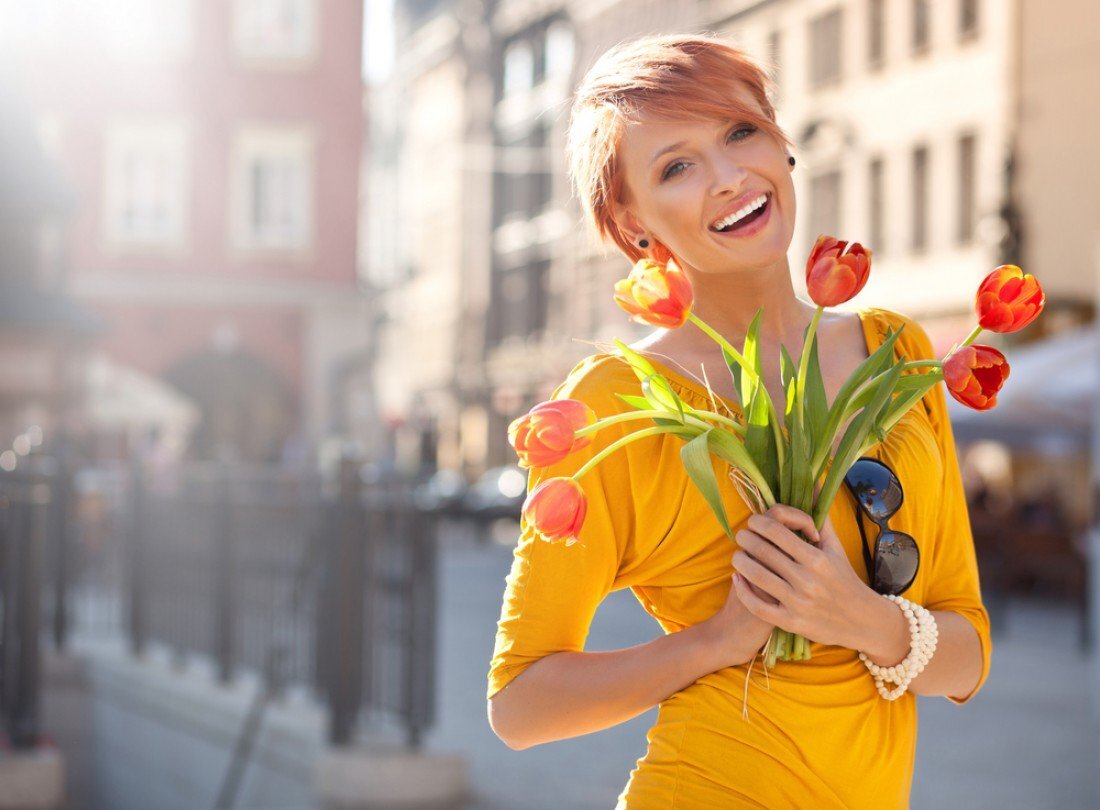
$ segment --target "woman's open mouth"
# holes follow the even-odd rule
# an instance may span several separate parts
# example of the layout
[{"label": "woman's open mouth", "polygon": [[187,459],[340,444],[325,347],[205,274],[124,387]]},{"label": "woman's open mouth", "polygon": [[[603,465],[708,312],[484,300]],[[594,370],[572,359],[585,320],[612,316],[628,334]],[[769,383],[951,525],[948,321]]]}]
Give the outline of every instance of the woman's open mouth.
[{"label": "woman's open mouth", "polygon": [[771,194],[761,195],[760,201],[755,201],[749,206],[756,206],[736,220],[736,213],[711,226],[710,230],[718,235],[744,237],[754,235],[760,231],[770,218],[771,203]]}]

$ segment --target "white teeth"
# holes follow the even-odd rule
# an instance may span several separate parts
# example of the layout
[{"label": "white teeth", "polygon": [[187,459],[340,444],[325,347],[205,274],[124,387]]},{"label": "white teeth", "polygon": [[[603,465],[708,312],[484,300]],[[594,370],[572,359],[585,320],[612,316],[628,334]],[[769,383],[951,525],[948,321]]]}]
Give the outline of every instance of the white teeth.
[{"label": "white teeth", "polygon": [[761,195],[741,209],[725,218],[713,224],[712,228],[718,231],[724,231],[749,214],[758,209],[767,201],[767,195]]}]

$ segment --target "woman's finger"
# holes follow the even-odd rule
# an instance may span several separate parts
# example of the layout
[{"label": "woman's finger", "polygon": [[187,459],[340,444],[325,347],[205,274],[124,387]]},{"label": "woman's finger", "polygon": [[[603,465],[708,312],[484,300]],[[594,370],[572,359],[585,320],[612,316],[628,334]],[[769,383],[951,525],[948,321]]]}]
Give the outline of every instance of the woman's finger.
[{"label": "woman's finger", "polygon": [[[809,564],[816,552],[814,546],[795,535],[792,528],[772,516],[768,514],[751,516],[748,520],[748,525],[751,530],[765,538],[790,558],[803,565]],[[816,542],[819,538],[816,533],[806,535]]]},{"label": "woman's finger", "polygon": [[739,550],[733,556],[734,568],[753,584],[770,596],[781,602],[792,592],[791,585],[743,550]]},{"label": "woman's finger", "polygon": [[733,584],[738,596],[747,609],[754,615],[772,624],[778,624],[783,619],[784,615],[779,605],[766,602],[754,593],[750,581],[739,574],[733,574]]}]

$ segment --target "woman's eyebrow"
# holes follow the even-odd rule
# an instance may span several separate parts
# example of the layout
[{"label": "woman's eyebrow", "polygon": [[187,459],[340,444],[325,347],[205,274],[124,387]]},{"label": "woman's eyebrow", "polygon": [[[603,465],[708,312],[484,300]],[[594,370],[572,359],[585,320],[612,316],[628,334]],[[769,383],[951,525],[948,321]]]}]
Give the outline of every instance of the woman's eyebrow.
[{"label": "woman's eyebrow", "polygon": [[684,141],[680,141],[664,147],[654,154],[649,165],[651,165],[659,159],[663,155],[669,152],[675,151],[685,146],[686,142]]}]

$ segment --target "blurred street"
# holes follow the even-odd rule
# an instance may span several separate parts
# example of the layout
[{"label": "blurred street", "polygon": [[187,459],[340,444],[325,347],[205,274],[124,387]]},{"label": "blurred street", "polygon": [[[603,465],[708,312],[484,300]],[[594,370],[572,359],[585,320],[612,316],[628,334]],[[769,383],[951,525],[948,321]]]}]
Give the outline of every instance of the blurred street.
[{"label": "blurred street", "polygon": [[[1003,615],[994,615],[993,669],[981,693],[967,706],[957,706],[940,697],[921,699],[917,762],[911,799],[913,808],[1027,808],[1031,810],[1100,807],[1100,779],[1096,767],[1100,728],[1088,710],[1088,661],[1078,646],[1079,622],[1073,610],[1054,603],[1028,599],[1011,601]],[[467,533],[453,532],[441,537],[439,724],[427,737],[428,749],[466,754],[475,799],[466,810],[610,810],[634,763],[644,753],[646,730],[657,714],[654,709],[621,726],[595,734],[517,752],[509,749],[493,735],[486,718],[485,681],[511,550],[505,524],[497,533],[498,541],[479,544]],[[627,590],[611,594],[599,608],[589,639],[589,650],[616,649],[648,641],[661,631]]]}]

